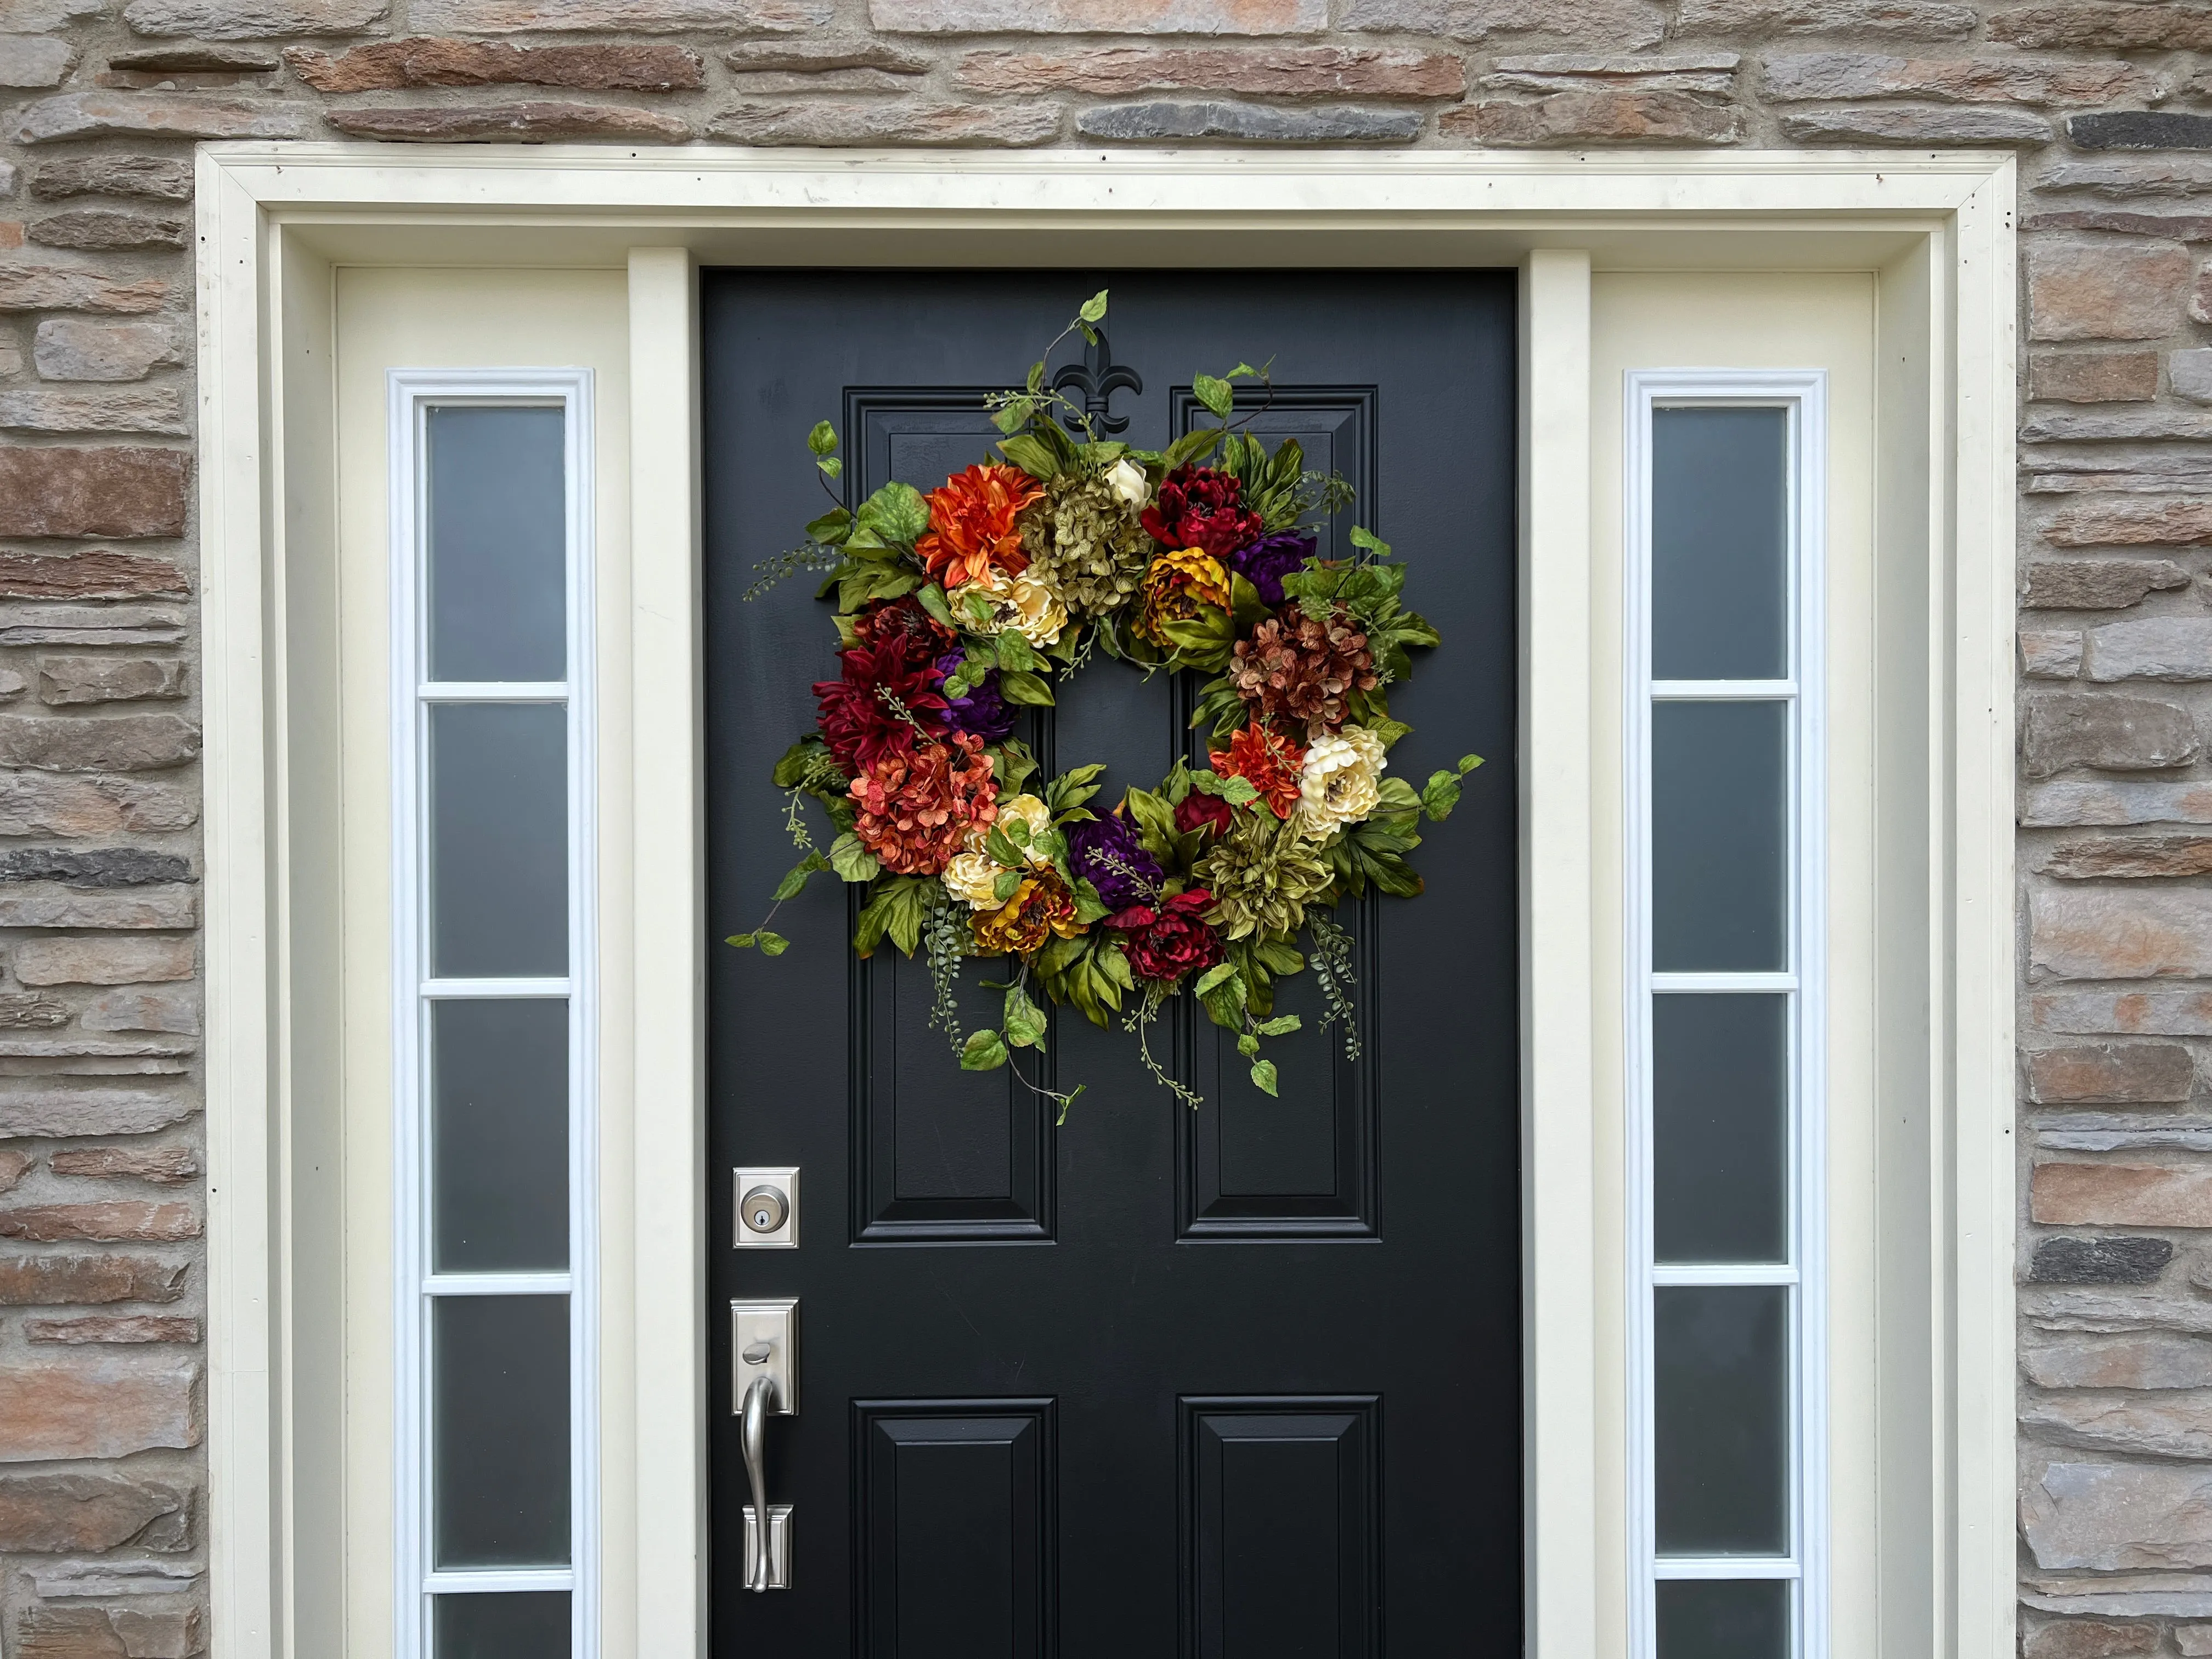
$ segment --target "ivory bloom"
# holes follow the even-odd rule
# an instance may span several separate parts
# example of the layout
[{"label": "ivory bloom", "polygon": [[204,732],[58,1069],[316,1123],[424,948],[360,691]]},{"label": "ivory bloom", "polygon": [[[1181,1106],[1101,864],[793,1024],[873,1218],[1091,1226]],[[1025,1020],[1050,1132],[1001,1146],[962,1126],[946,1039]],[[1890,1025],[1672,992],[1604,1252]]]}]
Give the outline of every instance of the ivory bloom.
[{"label": "ivory bloom", "polygon": [[1106,475],[1107,481],[1117,497],[1133,509],[1144,507],[1150,495],[1149,482],[1143,469],[1125,458],[1116,462]]},{"label": "ivory bloom", "polygon": [[[1025,825],[1029,833],[1029,844],[1033,849],[1038,838],[1050,828],[1051,812],[1046,803],[1033,794],[1024,793],[998,801],[996,827],[1006,828],[1011,820],[1018,819]],[[1032,851],[1029,858],[1031,864],[1048,861]]]},{"label": "ivory bloom", "polygon": [[1382,743],[1373,732],[1361,726],[1346,726],[1337,735],[1317,738],[1309,747],[1300,776],[1299,817],[1304,833],[1317,837],[1326,836],[1343,826],[1366,819],[1377,806],[1380,773],[1388,766]]},{"label": "ivory bloom", "polygon": [[997,909],[1002,902],[996,896],[996,883],[1002,868],[986,853],[967,850],[953,856],[940,876],[948,891],[975,910]]}]

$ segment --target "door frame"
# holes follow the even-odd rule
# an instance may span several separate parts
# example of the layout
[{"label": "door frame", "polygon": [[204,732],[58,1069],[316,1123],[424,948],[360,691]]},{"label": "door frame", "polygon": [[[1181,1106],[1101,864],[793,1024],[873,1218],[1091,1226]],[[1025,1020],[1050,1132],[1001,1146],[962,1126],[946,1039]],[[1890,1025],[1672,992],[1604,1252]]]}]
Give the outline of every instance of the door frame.
[{"label": "door frame", "polygon": [[605,902],[635,1012],[626,1113],[641,1148],[625,1295],[637,1348],[625,1422],[602,1426],[623,1492],[609,1496],[605,1651],[610,1656],[704,1654],[706,1414],[696,264],[1294,264],[1325,228],[1352,264],[1517,264],[1521,270],[1521,521],[1524,1617],[1530,1650],[1565,1659],[1600,1647],[1605,1562],[1619,1558],[1601,1400],[1604,1309],[1622,1270],[1599,1247],[1595,1120],[1615,1110],[1593,1067],[1593,1034],[1618,1023],[1592,900],[1601,858],[1592,835],[1603,781],[1571,758],[1587,754],[1594,659],[1613,637],[1592,615],[1590,279],[1593,269],[1868,269],[1879,273],[1881,556],[1922,583],[1884,648],[1913,658],[1885,728],[1903,734],[1901,851],[1919,902],[1889,906],[1880,971],[1918,990],[1883,1036],[1883,1082],[1909,1090],[1924,1115],[1886,1175],[1929,1193],[1928,1270],[1923,1280],[1881,1286],[1922,1361],[1895,1378],[1897,1421],[1911,1427],[1886,1454],[1917,1474],[1917,1501],[1884,1503],[1899,1641],[1980,1659],[2013,1651],[2014,160],[2008,154],[1096,151],[890,153],[370,144],[207,144],[198,151],[200,524],[205,629],[210,1593],[217,1640],[234,1659],[317,1650],[318,1599],[345,1540],[331,1534],[331,1473],[295,1401],[331,1383],[301,1300],[327,1280],[297,1207],[314,1196],[297,1131],[305,1116],[328,1109],[338,1032],[319,1012],[314,979],[336,960],[325,915],[303,897],[337,866],[317,757],[337,740],[336,712],[317,690],[307,643],[329,621],[332,270],[353,264],[597,267],[628,270],[634,414],[630,434],[633,880]]}]

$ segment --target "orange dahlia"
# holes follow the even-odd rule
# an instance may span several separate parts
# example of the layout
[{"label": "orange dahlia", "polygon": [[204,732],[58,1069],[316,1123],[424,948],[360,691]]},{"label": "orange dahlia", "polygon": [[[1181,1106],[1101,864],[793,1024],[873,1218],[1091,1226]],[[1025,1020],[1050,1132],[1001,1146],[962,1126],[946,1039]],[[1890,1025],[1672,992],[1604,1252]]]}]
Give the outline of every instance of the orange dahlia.
[{"label": "orange dahlia", "polygon": [[1261,722],[1253,722],[1235,733],[1226,751],[1210,751],[1209,761],[1217,775],[1242,777],[1258,789],[1261,800],[1279,819],[1287,817],[1301,800],[1301,776],[1305,757],[1304,750]]},{"label": "orange dahlia", "polygon": [[1150,563],[1143,580],[1139,630],[1164,649],[1173,650],[1173,643],[1164,633],[1164,623],[1194,618],[1203,605],[1226,610],[1231,601],[1228,574],[1218,560],[1201,549],[1192,548],[1163,552]]},{"label": "orange dahlia", "polygon": [[857,810],[854,828],[855,837],[893,873],[937,874],[960,849],[971,829],[987,829],[997,817],[992,759],[978,736],[957,732],[939,741],[919,742],[908,749],[887,749],[849,785],[848,793]]},{"label": "orange dahlia", "polygon": [[975,913],[971,922],[977,954],[987,956],[1030,956],[1051,937],[1072,938],[1082,930],[1073,896],[1054,871],[1046,869],[1024,877],[1011,898],[996,910]]},{"label": "orange dahlia", "polygon": [[931,527],[918,538],[915,548],[928,571],[949,591],[975,581],[990,582],[994,569],[1010,576],[1020,574],[1028,565],[1016,520],[1021,512],[1043,496],[1043,487],[1024,471],[1006,465],[972,465],[927,495]]}]

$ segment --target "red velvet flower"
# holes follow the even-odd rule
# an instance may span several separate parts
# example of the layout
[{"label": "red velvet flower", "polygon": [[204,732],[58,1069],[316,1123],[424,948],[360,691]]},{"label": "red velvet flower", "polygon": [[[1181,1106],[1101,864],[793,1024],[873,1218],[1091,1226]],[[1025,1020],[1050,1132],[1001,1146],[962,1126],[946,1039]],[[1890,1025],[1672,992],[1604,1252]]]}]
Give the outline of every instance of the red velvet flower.
[{"label": "red velvet flower", "polygon": [[911,594],[891,599],[870,601],[851,617],[855,645],[873,647],[892,640],[899,642],[902,660],[909,665],[932,662],[953,650],[958,643],[958,635],[933,618]]},{"label": "red velvet flower", "polygon": [[903,874],[935,874],[957,854],[971,827],[988,826],[997,817],[992,761],[977,736],[957,732],[944,741],[919,743],[908,751],[888,750],[850,784],[848,794],[858,810],[853,831],[859,841],[878,857],[886,871]]},{"label": "red velvet flower", "polygon": [[1260,516],[1241,505],[1241,482],[1232,474],[1187,463],[1169,474],[1159,487],[1156,506],[1146,507],[1141,515],[1143,525],[1156,540],[1170,549],[1199,549],[1222,561],[1258,538],[1265,528]]},{"label": "red velvet flower", "polygon": [[991,580],[994,571],[1018,575],[1029,564],[1016,521],[1022,511],[1043,495],[1043,487],[1024,471],[1006,465],[972,465],[927,495],[931,526],[916,541],[915,550],[929,572],[950,592],[971,582]]},{"label": "red velvet flower", "polygon": [[1226,833],[1233,820],[1234,810],[1228,801],[1218,796],[1194,789],[1176,806],[1174,820],[1176,829],[1179,835],[1203,826],[1216,834]]},{"label": "red velvet flower", "polygon": [[1262,802],[1279,818],[1287,818],[1300,801],[1301,776],[1305,750],[1262,722],[1254,721],[1235,733],[1226,751],[1209,751],[1210,765],[1218,775],[1243,777],[1258,790]]},{"label": "red velvet flower", "polygon": [[1194,888],[1158,907],[1135,906],[1107,919],[1107,926],[1123,930],[1122,948],[1134,974],[1145,980],[1173,982],[1190,972],[1211,967],[1221,960],[1224,951],[1219,936],[1202,920],[1203,912],[1213,901],[1210,890]]},{"label": "red velvet flower", "polygon": [[831,754],[848,776],[869,770],[887,753],[911,751],[918,738],[936,736],[945,730],[946,703],[939,688],[942,682],[931,659],[911,659],[909,638],[889,629],[873,645],[854,644],[838,653],[844,670],[841,679],[814,684],[819,709],[817,723]]}]

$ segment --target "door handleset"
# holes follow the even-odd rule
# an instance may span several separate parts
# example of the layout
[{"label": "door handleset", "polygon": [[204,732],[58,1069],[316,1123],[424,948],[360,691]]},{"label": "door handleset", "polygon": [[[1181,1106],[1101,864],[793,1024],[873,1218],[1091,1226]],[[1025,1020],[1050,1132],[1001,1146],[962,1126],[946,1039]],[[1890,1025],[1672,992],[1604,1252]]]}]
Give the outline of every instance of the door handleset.
[{"label": "door handleset", "polygon": [[757,1593],[791,1587],[791,1505],[768,1503],[765,1454],[768,1419],[797,1414],[796,1298],[732,1302],[732,1410],[741,1417],[741,1445],[751,1500],[744,1508],[744,1547],[746,1589]]}]

